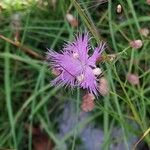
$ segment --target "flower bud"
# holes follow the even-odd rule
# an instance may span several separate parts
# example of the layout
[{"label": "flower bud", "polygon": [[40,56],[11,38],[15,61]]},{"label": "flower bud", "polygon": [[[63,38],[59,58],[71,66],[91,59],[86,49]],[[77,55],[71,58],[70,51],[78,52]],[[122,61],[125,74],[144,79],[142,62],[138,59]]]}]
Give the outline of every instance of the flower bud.
[{"label": "flower bud", "polygon": [[133,40],[135,41],[130,41],[130,43],[129,43],[132,48],[137,49],[141,48],[143,44],[141,40]]},{"label": "flower bud", "polygon": [[117,6],[116,12],[117,11],[118,14],[122,12],[122,7],[119,3]]},{"label": "flower bud", "polygon": [[133,85],[138,85],[139,83],[139,76],[135,74],[128,74],[127,77],[128,82]]},{"label": "flower bud", "polygon": [[100,77],[99,84],[98,88],[101,95],[104,96],[108,94],[109,90],[108,82],[106,78],[104,77],[102,77],[101,79]]},{"label": "flower bud", "polygon": [[86,112],[92,111],[93,110],[95,105],[94,100],[95,98],[93,94],[88,93],[89,94],[85,94],[87,95],[83,96],[82,100],[81,109]]},{"label": "flower bud", "polygon": [[140,32],[143,36],[147,37],[149,33],[149,29],[147,28],[142,28],[141,30],[140,28]]},{"label": "flower bud", "polygon": [[71,24],[72,27],[77,27],[78,25],[78,21],[72,14],[68,13],[67,12],[66,17],[67,21]]},{"label": "flower bud", "polygon": [[150,5],[150,0],[146,0],[147,4]]}]

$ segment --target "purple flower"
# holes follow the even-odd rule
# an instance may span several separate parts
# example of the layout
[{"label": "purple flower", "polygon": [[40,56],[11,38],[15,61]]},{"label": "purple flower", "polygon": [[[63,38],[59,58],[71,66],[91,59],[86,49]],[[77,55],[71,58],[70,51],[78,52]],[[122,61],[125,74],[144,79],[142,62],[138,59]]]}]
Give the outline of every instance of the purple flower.
[{"label": "purple flower", "polygon": [[100,43],[100,45],[94,49],[93,55],[89,55],[89,51],[91,48],[89,45],[89,37],[88,33],[85,33],[82,35],[77,36],[75,41],[70,43],[68,42],[60,53],[58,53],[52,50],[49,50],[47,54],[47,58],[50,63],[51,67],[57,69],[61,72],[60,75],[55,78],[52,82],[52,84],[58,86],[62,86],[66,85],[72,87],[76,87],[78,86],[84,89],[85,89],[89,90],[87,91],[96,95],[97,95],[97,77],[101,72],[100,68],[96,68],[96,62],[97,58],[101,56],[102,51],[104,50],[105,44]]}]

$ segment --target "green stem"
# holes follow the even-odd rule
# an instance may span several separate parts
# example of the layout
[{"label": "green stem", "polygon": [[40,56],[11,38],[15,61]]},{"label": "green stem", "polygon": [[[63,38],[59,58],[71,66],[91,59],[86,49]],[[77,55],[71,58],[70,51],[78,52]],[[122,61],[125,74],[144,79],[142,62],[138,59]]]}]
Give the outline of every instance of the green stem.
[{"label": "green stem", "polygon": [[[5,87],[6,101],[7,108],[9,120],[10,121],[11,131],[13,138],[14,146],[16,150],[17,148],[17,143],[15,129],[14,120],[12,107],[11,100],[11,93],[10,78],[10,61],[9,57],[5,57],[5,72],[4,81],[5,79],[4,83]],[[6,54],[9,54],[9,43],[6,43],[6,47],[5,48]]]},{"label": "green stem", "polygon": [[[76,124],[78,124],[79,114],[79,110],[80,112],[79,108],[80,100],[80,89],[78,86],[77,91],[77,97],[76,110]],[[75,148],[75,142],[78,130],[78,128],[76,128],[76,131],[75,129],[73,139],[72,150],[76,149]]]}]

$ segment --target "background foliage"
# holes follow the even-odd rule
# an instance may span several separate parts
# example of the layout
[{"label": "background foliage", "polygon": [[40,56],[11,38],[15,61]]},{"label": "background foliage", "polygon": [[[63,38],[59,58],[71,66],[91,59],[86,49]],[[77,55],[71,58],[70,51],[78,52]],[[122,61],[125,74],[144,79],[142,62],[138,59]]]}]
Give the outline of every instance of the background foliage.
[{"label": "background foliage", "polygon": [[[87,125],[92,124],[92,128],[101,129],[103,138],[101,145],[101,149],[113,149],[110,145],[116,141],[111,136],[113,132],[121,131],[121,135],[116,135],[123,140],[124,149],[130,149],[135,146],[135,142],[145,134],[139,147],[145,146],[144,150],[149,147],[150,140],[149,133],[149,113],[150,81],[149,69],[150,63],[150,36],[144,36],[140,33],[140,29],[150,27],[150,5],[144,0],[134,1],[136,0],[118,0],[114,1],[88,0],[77,1],[73,0],[57,0],[55,4],[53,0],[21,1],[16,0],[12,1],[1,0],[0,5],[0,95],[0,148],[20,149],[18,150],[36,148],[36,144],[32,127],[38,127],[53,141],[58,149],[67,143],[69,149],[77,149],[82,143],[77,137],[78,133],[83,129],[88,128]],[[104,71],[104,75],[108,80],[110,90],[108,96],[99,96],[96,100],[96,107],[88,116],[84,117],[64,135],[60,137],[57,135],[61,133],[60,126],[64,123],[61,119],[63,114],[63,110],[69,109],[65,104],[73,101],[75,109],[77,102],[81,103],[81,98],[83,94],[82,90],[78,91],[74,90],[73,92],[66,88],[50,87],[49,81],[54,78],[48,65],[44,59],[48,47],[60,51],[64,42],[72,40],[75,33],[82,32],[86,30],[89,31],[93,37],[92,42],[93,45],[102,40],[107,42],[108,47],[104,56],[108,56],[115,53],[115,58],[112,62],[107,58],[100,65]],[[138,74],[140,81],[139,85],[134,86],[127,81],[127,74],[131,73]],[[77,19],[79,23],[78,27],[72,27],[64,16],[69,12]],[[137,39],[141,39],[143,43],[142,49],[135,49],[129,46],[129,42]],[[122,5],[122,12],[118,14],[116,10],[118,4]],[[129,143],[129,135],[131,138],[136,137],[133,143]],[[73,112],[64,122],[70,118],[76,117]],[[80,110],[79,104],[76,110]]]}]

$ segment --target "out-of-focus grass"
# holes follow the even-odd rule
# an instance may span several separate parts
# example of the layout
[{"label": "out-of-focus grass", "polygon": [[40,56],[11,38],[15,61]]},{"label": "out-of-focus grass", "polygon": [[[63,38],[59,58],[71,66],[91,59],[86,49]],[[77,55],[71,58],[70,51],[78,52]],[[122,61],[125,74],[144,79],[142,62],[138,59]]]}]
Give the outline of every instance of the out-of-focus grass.
[{"label": "out-of-focus grass", "polygon": [[[79,2],[74,0],[68,1],[62,0],[58,0],[55,10],[52,6],[51,1],[42,1],[39,3],[35,1],[24,4],[19,1],[13,4],[2,1],[2,8],[0,12],[0,34],[13,40],[14,36],[12,29],[10,26],[12,14],[19,13],[21,16],[20,37],[19,42],[44,57],[48,47],[58,51],[62,48],[62,44],[67,40],[72,40],[74,33],[87,30],[94,36],[94,42],[101,40],[107,41],[108,47],[106,54],[118,53],[122,54],[115,61],[111,63],[107,61],[101,65],[104,69],[110,85],[110,92],[108,96],[100,97],[96,100],[96,107],[91,117],[81,122],[77,122],[76,126],[66,135],[61,140],[56,137],[57,125],[56,121],[59,108],[69,98],[73,100],[77,103],[77,116],[79,112],[79,96],[76,92],[72,93],[68,89],[51,87],[49,83],[53,77],[46,62],[35,58],[29,55],[20,49],[1,39],[0,40],[0,79],[1,83],[0,90],[0,147],[20,149],[32,149],[32,135],[31,130],[33,125],[38,124],[42,126],[44,130],[59,148],[66,141],[72,137],[72,150],[76,145],[76,133],[91,121],[95,122],[104,129],[104,141],[102,147],[107,150],[111,141],[110,133],[114,125],[122,129],[124,142],[128,150],[129,146],[127,135],[131,133],[140,137],[150,126],[149,117],[150,76],[149,64],[150,58],[149,52],[150,42],[150,37],[144,37],[139,33],[139,29],[150,26],[149,7],[144,0],[138,1],[123,0],[111,1],[97,5],[95,1],[86,0]],[[72,28],[65,19],[65,15],[71,6],[71,13],[78,17],[81,25],[77,28]],[[134,72],[140,75],[140,86],[131,86],[126,80],[126,74]],[[129,47],[129,40],[142,39],[144,44],[141,49],[135,50]],[[123,11],[120,15],[116,13],[116,8],[118,4],[122,5]],[[129,122],[135,122],[138,126],[138,130],[135,130]],[[30,123],[30,128],[29,133],[25,131],[25,124]],[[143,140],[149,144],[149,134]],[[120,53],[127,48],[126,53]]]}]

